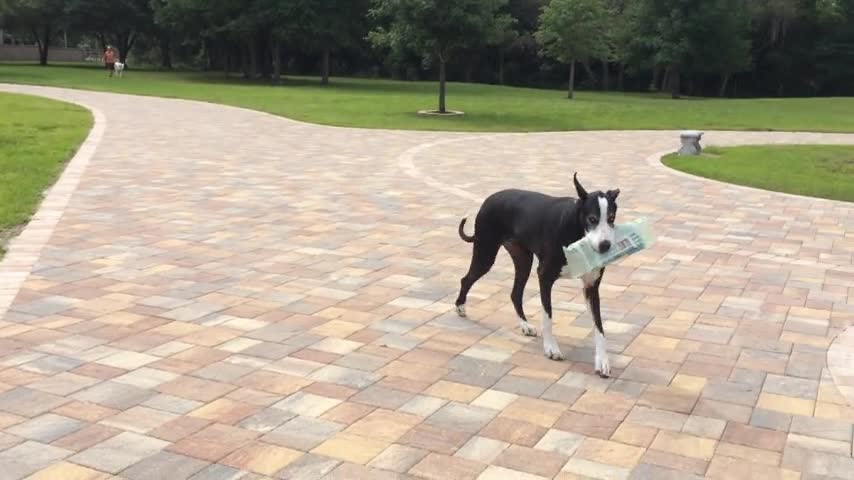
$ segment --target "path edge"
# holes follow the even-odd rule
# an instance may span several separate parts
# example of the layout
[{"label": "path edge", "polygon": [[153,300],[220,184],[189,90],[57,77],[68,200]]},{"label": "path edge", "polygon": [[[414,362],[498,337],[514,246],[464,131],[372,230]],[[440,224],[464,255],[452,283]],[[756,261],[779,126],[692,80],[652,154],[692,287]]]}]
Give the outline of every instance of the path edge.
[{"label": "path edge", "polygon": [[18,236],[11,239],[7,247],[7,251],[0,264],[0,319],[4,318],[12,303],[40,257],[43,249],[51,237],[81,179],[103,137],[106,127],[106,117],[100,110],[90,105],[73,100],[59,99],[45,95],[17,91],[2,85],[0,90],[9,93],[36,96],[79,106],[90,112],[93,117],[93,124],[87,136],[67,163],[56,182],[45,191],[44,197],[37,210]]},{"label": "path edge", "polygon": [[[678,148],[672,148],[651,154],[646,159],[647,164],[657,169],[666,171],[674,175],[710,183],[724,186],[738,190],[743,190],[755,192],[763,192],[784,197],[825,203],[846,204],[851,203],[846,201],[815,197],[765,189],[757,187],[736,184],[685,172],[671,167],[663,163],[663,158],[668,155],[673,154],[678,152]],[[826,145],[819,143],[797,143],[782,142],[778,143],[743,144],[725,145],[721,145],[720,148],[735,148],[745,146],[779,146],[802,145]],[[849,146],[854,147],[854,143],[845,144],[841,143],[839,144],[829,144],[827,145]],[[718,146],[711,143],[710,146]],[[794,133],[803,133],[801,132],[791,132]],[[851,138],[854,139],[854,133]]]},{"label": "path edge", "polygon": [[[825,366],[836,388],[848,404],[854,406],[854,326],[849,326],[832,339],[825,354]],[[673,174],[725,185],[739,189],[764,191],[783,196],[804,199],[812,201],[837,203],[840,201],[766,190],[752,187],[734,184],[691,174],[674,169],[666,165],[662,161],[663,157],[677,151],[675,148],[654,153],[647,157],[647,163],[653,167],[666,170]]]}]

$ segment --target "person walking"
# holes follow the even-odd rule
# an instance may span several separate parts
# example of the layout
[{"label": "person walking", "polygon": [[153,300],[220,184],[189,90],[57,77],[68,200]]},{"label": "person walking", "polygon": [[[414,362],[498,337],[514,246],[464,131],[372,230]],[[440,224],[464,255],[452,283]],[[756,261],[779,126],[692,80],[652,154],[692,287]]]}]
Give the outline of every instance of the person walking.
[{"label": "person walking", "polygon": [[118,55],[115,49],[110,45],[108,45],[103,55],[103,59],[105,66],[109,73],[109,77],[113,76],[116,59]]}]

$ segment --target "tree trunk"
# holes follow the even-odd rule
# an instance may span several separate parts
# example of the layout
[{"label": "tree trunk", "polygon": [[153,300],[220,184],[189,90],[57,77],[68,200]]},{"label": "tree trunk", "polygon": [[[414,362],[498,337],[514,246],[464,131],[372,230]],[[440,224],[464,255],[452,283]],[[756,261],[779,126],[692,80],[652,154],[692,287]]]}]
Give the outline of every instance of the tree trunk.
[{"label": "tree trunk", "polygon": [[439,113],[446,113],[446,62],[444,58],[440,57],[439,62]]},{"label": "tree trunk", "polygon": [[325,85],[329,84],[330,70],[330,61],[331,53],[329,48],[324,48],[322,55],[322,73],[321,84]]},{"label": "tree trunk", "polygon": [[250,40],[248,43],[249,65],[248,75],[250,79],[254,79],[257,77],[258,67],[258,63],[256,46],[254,41]]},{"label": "tree trunk", "polygon": [[280,42],[278,38],[272,37],[271,40],[271,51],[273,72],[272,75],[272,82],[275,86],[281,83],[281,61]]},{"label": "tree trunk", "polygon": [[607,60],[602,60],[601,64],[602,72],[602,78],[601,89],[607,91],[610,87],[610,83],[609,66]]},{"label": "tree trunk", "polygon": [[38,44],[39,58],[39,65],[44,66],[48,65],[48,45],[40,40],[36,43]]},{"label": "tree trunk", "polygon": [[591,85],[595,85],[597,82],[596,76],[592,69],[588,60],[584,60],[583,62],[582,60],[582,65],[584,68],[590,80]]},{"label": "tree trunk", "polygon": [[272,79],[273,75],[273,67],[272,60],[273,62],[272,42],[259,42],[262,44],[258,46],[259,70],[260,68],[259,77],[261,78]]},{"label": "tree trunk", "polygon": [[202,68],[204,72],[210,71],[211,65],[211,54],[210,47],[208,39],[203,39],[202,44],[202,54],[204,59]]},{"label": "tree trunk", "polygon": [[132,32],[123,32],[119,37],[119,41],[117,42],[119,46],[119,62],[126,64],[127,63],[127,59],[136,39],[136,35]]},{"label": "tree trunk", "polygon": [[570,69],[568,89],[568,93],[567,98],[572,100],[574,97],[575,68],[576,62],[573,58],[570,63]]},{"label": "tree trunk", "polygon": [[618,83],[617,87],[619,91],[623,91],[624,89],[625,64],[621,61],[618,66]]},{"label": "tree trunk", "polygon": [[239,48],[240,58],[240,62],[243,78],[247,79],[250,78],[250,72],[249,61],[248,48]]},{"label": "tree trunk", "polygon": [[171,40],[167,33],[161,33],[159,40],[159,45],[161,57],[161,67],[168,69],[172,69],[171,48]]},{"label": "tree trunk", "polygon": [[661,71],[660,67],[657,64],[653,69],[653,76],[649,87],[649,91],[658,91],[658,83]]},{"label": "tree trunk", "polygon": [[466,63],[464,69],[464,81],[467,83],[473,83],[474,76],[474,72],[475,64],[474,59],[469,59]]},{"label": "tree trunk", "polygon": [[223,41],[224,65],[224,74],[227,79],[231,72],[232,66],[237,67],[234,63],[234,59],[233,52],[231,46],[227,40]]},{"label": "tree trunk", "polygon": [[39,54],[39,64],[42,66],[46,66],[48,63],[48,56],[50,39],[51,27],[50,25],[43,25],[43,36],[39,37],[37,35],[37,42]]},{"label": "tree trunk", "polygon": [[498,81],[499,85],[504,85],[504,49],[500,47],[499,51],[498,62]]},{"label": "tree trunk", "polygon": [[671,75],[671,71],[670,67],[666,67],[664,70],[662,79],[661,80],[660,88],[657,90],[662,92],[666,91],[670,90]]},{"label": "tree trunk", "polygon": [[117,43],[119,52],[119,62],[124,63],[124,59],[127,56],[126,49],[127,42],[127,36],[123,33],[119,35]]},{"label": "tree trunk", "polygon": [[680,90],[681,84],[680,86],[681,80],[679,70],[677,65],[673,65],[670,72],[671,80],[671,97],[674,99],[678,99],[681,97]]}]

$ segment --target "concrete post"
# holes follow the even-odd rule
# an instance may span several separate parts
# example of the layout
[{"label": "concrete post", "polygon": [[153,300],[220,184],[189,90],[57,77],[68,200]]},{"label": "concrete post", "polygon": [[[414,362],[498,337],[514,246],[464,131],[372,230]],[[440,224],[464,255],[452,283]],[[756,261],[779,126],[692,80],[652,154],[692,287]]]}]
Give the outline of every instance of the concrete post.
[{"label": "concrete post", "polygon": [[679,150],[679,155],[698,155],[703,151],[700,142],[701,138],[704,132],[693,130],[687,130],[680,133],[681,148]]}]

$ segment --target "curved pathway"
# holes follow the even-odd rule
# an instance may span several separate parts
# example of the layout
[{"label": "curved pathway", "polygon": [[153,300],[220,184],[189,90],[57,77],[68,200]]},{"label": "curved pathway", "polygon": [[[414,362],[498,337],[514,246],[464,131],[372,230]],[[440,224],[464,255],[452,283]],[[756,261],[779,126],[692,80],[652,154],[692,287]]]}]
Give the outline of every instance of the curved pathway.
[{"label": "curved pathway", "polygon": [[[854,320],[854,205],[736,187],[678,174],[658,164],[656,153],[677,146],[675,132],[588,132],[520,134],[462,134],[344,129],[304,124],[252,111],[195,102],[23,86],[0,86],[0,90],[36,94],[79,103],[97,111],[95,131],[0,266],[0,346],[0,465],[4,479],[303,479],[418,478],[489,479],[846,478],[852,470],[853,374],[847,367],[854,342],[846,332],[831,349],[831,341]],[[505,256],[471,293],[468,321],[453,316],[451,305],[470,254],[456,235],[457,221],[488,193],[510,185],[571,194],[571,175],[576,169],[588,189],[621,187],[621,219],[644,215],[655,220],[659,244],[608,269],[602,297],[614,377],[605,381],[592,375],[591,323],[575,282],[562,282],[554,293],[557,334],[568,362],[544,360],[539,340],[518,335],[508,296],[513,267]],[[853,143],[854,136],[804,133],[708,132],[703,143],[721,145],[756,143]],[[526,306],[532,318],[539,318],[535,284],[529,283]]]}]

